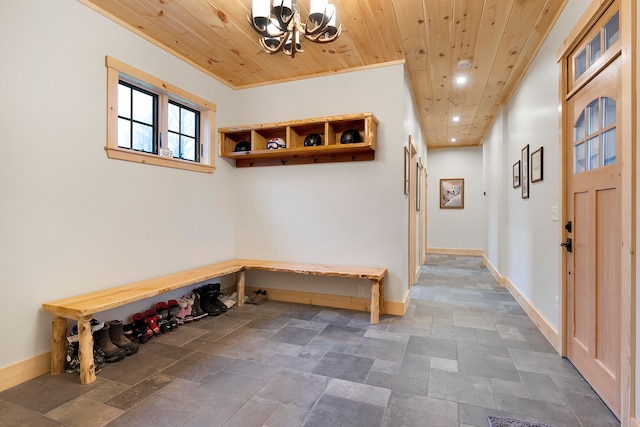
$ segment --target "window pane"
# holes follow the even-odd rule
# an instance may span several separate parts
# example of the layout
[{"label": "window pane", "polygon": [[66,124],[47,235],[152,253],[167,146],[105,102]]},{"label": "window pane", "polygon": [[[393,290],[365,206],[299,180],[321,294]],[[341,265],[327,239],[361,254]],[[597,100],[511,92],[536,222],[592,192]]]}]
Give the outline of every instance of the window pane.
[{"label": "window pane", "polygon": [[600,128],[599,121],[599,101],[600,100],[596,99],[589,104],[587,108],[587,135],[591,135],[598,132]]},{"label": "window pane", "polygon": [[582,51],[575,59],[575,78],[579,77],[585,72],[587,68],[586,59],[586,50],[582,50]]},{"label": "window pane", "polygon": [[599,137],[595,137],[588,140],[589,161],[587,167],[588,170],[595,169],[599,167]]},{"label": "window pane", "polygon": [[118,121],[118,147],[131,148],[131,122],[125,119],[119,118]]},{"label": "window pane", "polygon": [[585,144],[584,142],[575,146],[574,151],[574,173],[580,173],[585,171]]},{"label": "window pane", "polygon": [[153,152],[153,127],[137,123],[133,123],[133,136],[132,147],[133,149],[148,152]]},{"label": "window pane", "polygon": [[603,166],[605,166],[616,163],[616,128],[607,131],[602,134],[602,162]]},{"label": "window pane", "polygon": [[183,152],[182,157],[183,159],[188,160],[195,161],[195,139],[184,136],[183,135],[181,139]]},{"label": "window pane", "polygon": [[585,136],[585,115],[584,110],[580,115],[574,127],[574,142],[576,142],[584,138]]},{"label": "window pane", "polygon": [[129,87],[119,84],[118,87],[118,115],[127,118],[131,118],[131,90]]},{"label": "window pane", "polygon": [[602,98],[603,110],[603,128],[605,128],[616,123],[616,100],[611,98],[605,98]]},{"label": "window pane", "polygon": [[133,119],[147,124],[153,124],[153,97],[145,93],[135,90],[133,92]]},{"label": "window pane", "polygon": [[600,33],[598,33],[591,41],[589,44],[590,60],[590,65],[597,61],[601,56],[601,40]]},{"label": "window pane", "polygon": [[181,114],[182,112],[182,134],[193,137],[195,137],[195,129],[196,115],[193,111],[182,109]]},{"label": "window pane", "polygon": [[616,42],[619,38],[619,13],[617,12],[605,26],[604,29],[604,49],[605,51]]},{"label": "window pane", "polygon": [[173,157],[179,158],[180,157],[179,136],[179,135],[175,133],[169,132],[168,135],[168,147],[173,153]]},{"label": "window pane", "polygon": [[172,103],[169,103],[168,110],[168,130],[175,132],[180,132],[180,125],[179,121],[180,117],[180,108]]}]

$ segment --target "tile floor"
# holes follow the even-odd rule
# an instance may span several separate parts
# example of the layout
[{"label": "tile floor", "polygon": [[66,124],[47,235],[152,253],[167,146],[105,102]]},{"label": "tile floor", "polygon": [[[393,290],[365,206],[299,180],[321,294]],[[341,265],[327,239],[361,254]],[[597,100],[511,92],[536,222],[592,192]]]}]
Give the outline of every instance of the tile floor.
[{"label": "tile floor", "polygon": [[120,362],[105,366],[94,384],[80,386],[77,374],[45,375],[0,393],[0,425],[5,426],[232,426],[245,427],[260,426],[439,427],[488,426],[487,415],[503,415],[562,426],[600,427],[619,426],[618,422],[566,359],[560,358],[505,289],[498,286],[477,256],[430,256],[411,295],[411,302],[406,317],[383,316],[380,325],[370,325],[367,313],[269,301],[259,306],[236,307],[221,317],[204,319],[159,337],[141,346],[141,352]]}]

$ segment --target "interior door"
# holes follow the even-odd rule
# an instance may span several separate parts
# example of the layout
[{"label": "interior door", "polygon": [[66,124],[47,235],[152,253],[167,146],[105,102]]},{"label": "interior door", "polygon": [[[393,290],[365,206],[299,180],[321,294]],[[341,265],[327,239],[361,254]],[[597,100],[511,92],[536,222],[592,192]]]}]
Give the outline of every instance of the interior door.
[{"label": "interior door", "polygon": [[567,101],[567,128],[571,136],[566,143],[567,199],[566,204],[569,221],[566,226],[568,239],[563,246],[567,247],[567,356],[615,414],[620,415],[620,380],[621,346],[620,342],[621,306],[621,153],[620,132],[617,121],[620,116],[620,57],[605,67]]}]

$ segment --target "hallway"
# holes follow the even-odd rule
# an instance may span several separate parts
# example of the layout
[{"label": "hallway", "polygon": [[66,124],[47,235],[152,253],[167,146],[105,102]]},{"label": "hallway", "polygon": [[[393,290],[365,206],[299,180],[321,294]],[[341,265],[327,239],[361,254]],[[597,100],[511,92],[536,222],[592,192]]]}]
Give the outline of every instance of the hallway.
[{"label": "hallway", "polygon": [[477,256],[430,255],[411,294],[411,302],[406,317],[383,316],[379,325],[370,325],[368,313],[269,301],[261,305],[234,307],[227,314],[194,322],[142,344],[140,353],[103,368],[94,384],[81,386],[77,374],[45,375],[0,393],[0,425],[21,426],[230,426],[247,427],[258,426],[441,427],[488,427],[487,415],[505,416],[547,423],[559,427],[616,427],[618,422],[567,360],[560,358],[504,287],[500,288]]}]

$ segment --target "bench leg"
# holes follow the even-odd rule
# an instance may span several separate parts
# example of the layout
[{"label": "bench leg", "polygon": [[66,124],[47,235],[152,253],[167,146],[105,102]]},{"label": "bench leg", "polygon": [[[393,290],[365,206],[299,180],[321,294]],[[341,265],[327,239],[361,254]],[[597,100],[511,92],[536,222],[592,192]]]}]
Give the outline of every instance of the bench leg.
[{"label": "bench leg", "polygon": [[384,277],[380,279],[379,284],[379,301],[380,315],[384,315]]},{"label": "bench leg", "polygon": [[52,341],[51,364],[51,375],[59,375],[65,371],[66,349],[67,320],[60,317],[55,317],[52,322]]},{"label": "bench leg", "polygon": [[78,320],[79,350],[80,372],[80,378],[81,384],[88,384],[94,382],[96,378],[93,353],[93,337],[91,331],[90,319],[86,320]]},{"label": "bench leg", "polygon": [[235,280],[236,280],[237,303],[238,306],[244,306],[245,284],[245,272],[246,271],[243,270],[236,272]]},{"label": "bench leg", "polygon": [[374,280],[371,280],[372,283],[371,288],[371,305],[370,309],[371,313],[371,324],[379,324],[379,309],[380,287],[378,282]]}]

